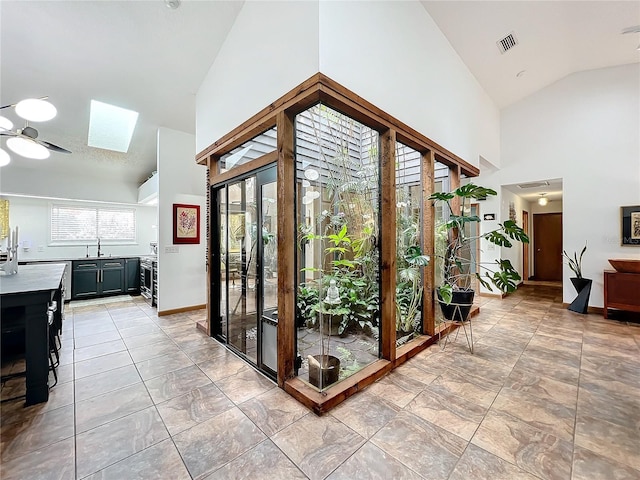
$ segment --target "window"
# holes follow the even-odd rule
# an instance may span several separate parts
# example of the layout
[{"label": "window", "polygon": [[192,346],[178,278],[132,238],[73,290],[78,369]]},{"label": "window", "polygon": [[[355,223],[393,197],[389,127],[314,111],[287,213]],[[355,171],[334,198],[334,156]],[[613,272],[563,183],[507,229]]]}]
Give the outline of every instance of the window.
[{"label": "window", "polygon": [[114,240],[131,242],[136,240],[136,223],[135,208],[106,208],[83,206],[57,205],[52,204],[51,209],[51,242],[85,241],[90,240]]}]

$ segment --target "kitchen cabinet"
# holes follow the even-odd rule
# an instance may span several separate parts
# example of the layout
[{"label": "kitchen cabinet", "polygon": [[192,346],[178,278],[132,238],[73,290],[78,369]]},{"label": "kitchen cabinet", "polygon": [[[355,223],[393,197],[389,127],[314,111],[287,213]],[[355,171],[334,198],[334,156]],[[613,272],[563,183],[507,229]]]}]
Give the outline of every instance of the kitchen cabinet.
[{"label": "kitchen cabinet", "polygon": [[124,259],[120,258],[108,258],[106,259],[84,260],[76,260],[72,262],[72,300],[84,298],[125,293],[125,276]]},{"label": "kitchen cabinet", "polygon": [[125,292],[131,294],[140,294],[140,258],[125,258]]}]

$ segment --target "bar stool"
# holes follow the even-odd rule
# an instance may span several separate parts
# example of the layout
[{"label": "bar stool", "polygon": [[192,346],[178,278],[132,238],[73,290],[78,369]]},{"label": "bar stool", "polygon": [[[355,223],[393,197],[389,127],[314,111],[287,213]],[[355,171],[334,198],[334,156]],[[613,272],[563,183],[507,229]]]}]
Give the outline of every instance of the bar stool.
[{"label": "bar stool", "polygon": [[[58,343],[60,343],[60,339],[58,330],[55,324],[55,313],[57,309],[57,304],[55,301],[49,304],[47,311],[48,332],[48,347],[49,371],[53,372],[54,378],[54,383],[48,387],[53,388],[58,383],[57,368],[59,365],[59,350]],[[1,332],[3,336],[7,335],[14,336],[22,335],[23,341],[26,333],[26,328],[24,318],[20,315],[13,315],[8,318],[3,318]],[[26,377],[26,370],[0,376],[0,381],[3,385],[7,381],[15,378]],[[13,400],[23,397],[25,395],[20,395],[12,398],[3,400],[3,402]]]}]

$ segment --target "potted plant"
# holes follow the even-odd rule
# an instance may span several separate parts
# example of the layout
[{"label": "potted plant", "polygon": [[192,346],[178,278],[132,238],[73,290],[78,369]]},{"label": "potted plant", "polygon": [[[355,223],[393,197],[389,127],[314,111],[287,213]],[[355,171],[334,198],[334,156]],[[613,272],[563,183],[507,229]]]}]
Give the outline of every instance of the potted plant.
[{"label": "potted plant", "polygon": [[575,276],[570,278],[571,281],[578,295],[569,306],[568,309],[575,312],[585,314],[587,313],[591,287],[592,283],[591,279],[583,278],[581,262],[584,254],[587,248],[586,242],[579,255],[575,251],[572,258],[564,249],[563,251],[563,256],[567,261],[569,268],[574,272]]},{"label": "potted plant", "polygon": [[[442,253],[436,252],[435,257],[443,261],[443,282],[435,289],[444,317],[449,320],[466,321],[470,311],[475,293],[472,283],[473,278],[490,291],[495,287],[504,292],[512,292],[516,290],[520,275],[508,259],[500,259],[490,264],[480,262],[471,252],[470,247],[474,241],[484,239],[498,246],[510,248],[513,240],[528,243],[529,239],[524,230],[511,220],[507,220],[491,231],[478,235],[468,235],[464,227],[481,221],[478,216],[465,214],[470,210],[471,199],[482,199],[497,195],[495,190],[470,183],[450,192],[436,192],[428,198],[436,203],[440,202],[446,206],[448,217],[444,225],[447,241],[446,247]],[[459,213],[452,207],[455,199],[459,202]]]}]

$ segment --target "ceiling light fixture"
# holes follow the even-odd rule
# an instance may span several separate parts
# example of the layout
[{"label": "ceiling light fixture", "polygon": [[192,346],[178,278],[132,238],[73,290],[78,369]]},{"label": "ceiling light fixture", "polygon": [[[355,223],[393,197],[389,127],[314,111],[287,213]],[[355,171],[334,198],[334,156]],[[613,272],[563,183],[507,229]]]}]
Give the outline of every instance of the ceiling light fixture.
[{"label": "ceiling light fixture", "polygon": [[548,199],[545,197],[546,193],[542,193],[541,192],[540,197],[538,200],[538,204],[541,206],[546,206],[548,203]]},{"label": "ceiling light fixture", "polygon": [[2,149],[0,149],[0,168],[9,164],[11,159],[10,158],[9,154],[4,150]]},{"label": "ceiling light fixture", "polygon": [[0,131],[3,130],[11,130],[13,127],[13,123],[8,119],[6,117],[0,116]]},{"label": "ceiling light fixture", "polygon": [[26,120],[36,122],[41,122],[50,120],[56,116],[57,111],[54,105],[43,99],[30,98],[21,101],[16,104],[15,107],[16,114]]},{"label": "ceiling light fixture", "polygon": [[179,8],[181,4],[181,0],[165,0],[165,3],[167,7],[174,10]]},{"label": "ceiling light fixture", "polygon": [[17,154],[27,158],[42,160],[48,158],[50,154],[48,149],[32,140],[21,137],[12,137],[7,140],[7,145],[10,150]]}]

